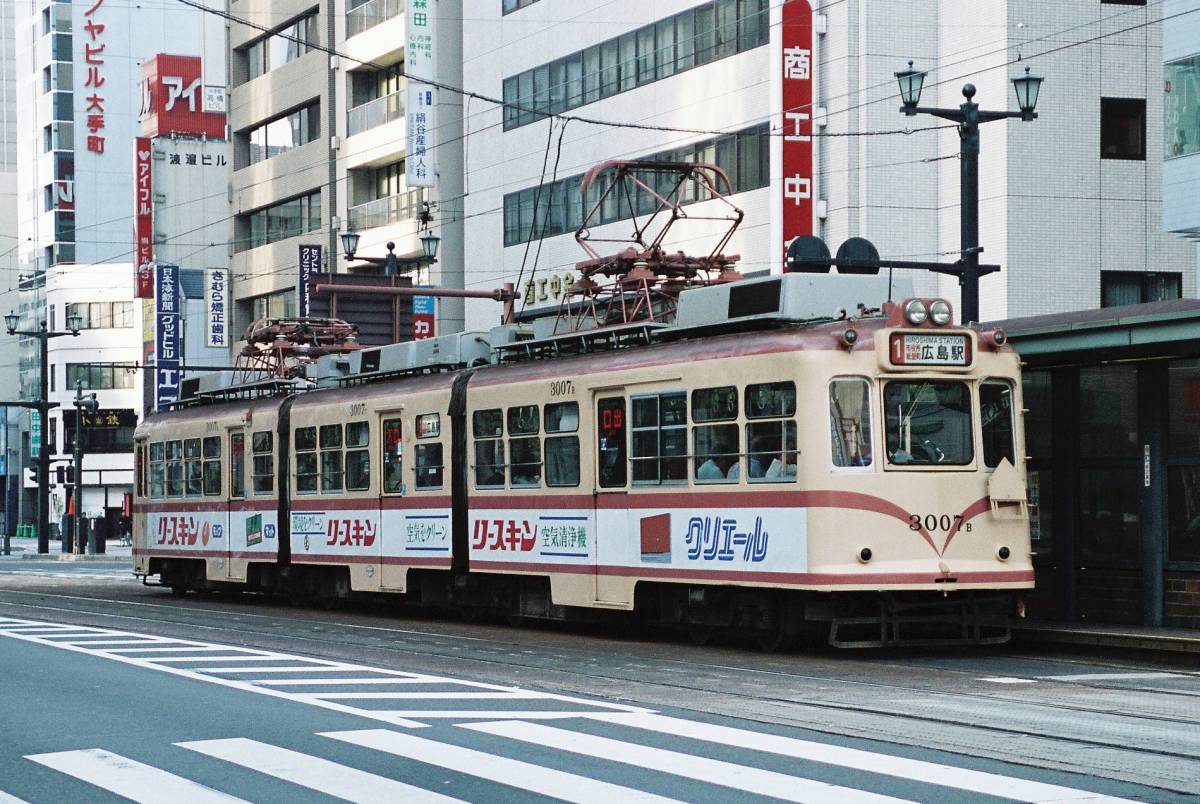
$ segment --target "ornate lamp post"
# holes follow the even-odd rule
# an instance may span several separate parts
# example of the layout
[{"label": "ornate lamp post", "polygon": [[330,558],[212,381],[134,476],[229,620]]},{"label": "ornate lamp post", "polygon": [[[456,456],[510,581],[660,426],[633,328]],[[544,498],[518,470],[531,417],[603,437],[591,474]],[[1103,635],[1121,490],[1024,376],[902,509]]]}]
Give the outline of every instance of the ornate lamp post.
[{"label": "ornate lamp post", "polygon": [[963,323],[977,322],[979,317],[979,254],[982,250],[978,242],[978,159],[980,148],[979,127],[981,123],[1010,118],[1032,121],[1039,116],[1034,111],[1043,77],[1030,75],[1030,68],[1026,67],[1025,74],[1012,79],[1020,111],[983,111],[972,100],[977,91],[973,84],[965,84],[961,90],[966,101],[956,109],[928,108],[918,106],[926,73],[915,69],[911,60],[907,68],[895,73],[903,104],[900,111],[906,115],[926,114],[957,122],[960,139],[960,246],[963,266],[960,276],[961,294],[961,313]]}]

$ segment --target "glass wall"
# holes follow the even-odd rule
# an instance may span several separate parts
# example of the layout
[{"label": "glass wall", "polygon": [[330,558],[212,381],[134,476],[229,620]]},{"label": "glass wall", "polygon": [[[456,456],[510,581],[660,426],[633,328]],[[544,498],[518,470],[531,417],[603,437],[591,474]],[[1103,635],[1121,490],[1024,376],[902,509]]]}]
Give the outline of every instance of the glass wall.
[{"label": "glass wall", "polygon": [[1164,159],[1200,152],[1200,54],[1185,59],[1164,65],[1164,127]]},{"label": "glass wall", "polygon": [[252,43],[242,51],[247,59],[247,81],[299,58],[309,52],[318,43],[317,24],[317,13],[313,12],[298,19],[273,34],[262,38]]},{"label": "glass wall", "polygon": [[291,199],[272,206],[257,210],[243,217],[249,224],[249,236],[248,240],[238,242],[238,250],[241,251],[321,229],[321,195],[319,191],[307,195]]},{"label": "glass wall", "polygon": [[1200,563],[1200,359],[1172,360],[1168,369],[1168,458],[1167,476],[1168,562]]}]

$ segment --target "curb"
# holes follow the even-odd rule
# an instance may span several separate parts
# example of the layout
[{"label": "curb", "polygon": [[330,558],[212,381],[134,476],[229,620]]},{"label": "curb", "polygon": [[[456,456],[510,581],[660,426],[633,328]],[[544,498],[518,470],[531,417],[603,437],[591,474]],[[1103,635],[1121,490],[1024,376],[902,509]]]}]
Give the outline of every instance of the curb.
[{"label": "curb", "polygon": [[1103,630],[1077,629],[1057,629],[1051,626],[1027,626],[1013,628],[1014,643],[1020,641],[1045,645],[1056,644],[1100,648],[1146,651],[1174,654],[1200,654],[1200,633],[1195,637],[1188,637],[1133,631],[1124,632]]}]

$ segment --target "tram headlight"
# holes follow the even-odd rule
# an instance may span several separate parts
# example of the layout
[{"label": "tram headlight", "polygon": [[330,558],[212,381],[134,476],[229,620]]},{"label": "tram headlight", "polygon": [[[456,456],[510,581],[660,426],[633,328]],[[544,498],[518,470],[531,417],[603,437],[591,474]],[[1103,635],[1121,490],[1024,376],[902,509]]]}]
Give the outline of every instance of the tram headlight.
[{"label": "tram headlight", "polygon": [[1000,561],[1006,561],[1010,558],[1011,553],[1010,549],[1006,546],[1002,546],[998,548],[996,555]]},{"label": "tram headlight", "polygon": [[952,311],[948,302],[942,299],[937,299],[932,302],[929,307],[929,316],[935,325],[942,326],[950,323],[952,316]]},{"label": "tram headlight", "polygon": [[841,338],[845,346],[849,348],[854,346],[858,339],[858,332],[852,328],[848,328],[842,333]]},{"label": "tram headlight", "polygon": [[906,303],[904,310],[906,320],[912,325],[919,325],[924,323],[929,317],[929,311],[923,301],[919,299],[913,299]]},{"label": "tram headlight", "polygon": [[994,329],[991,335],[994,345],[998,347],[1004,345],[1007,340],[1007,336],[1003,329]]},{"label": "tram headlight", "polygon": [[857,556],[858,560],[862,563],[868,563],[871,559],[873,555],[871,548],[867,547],[863,547],[858,551]]}]

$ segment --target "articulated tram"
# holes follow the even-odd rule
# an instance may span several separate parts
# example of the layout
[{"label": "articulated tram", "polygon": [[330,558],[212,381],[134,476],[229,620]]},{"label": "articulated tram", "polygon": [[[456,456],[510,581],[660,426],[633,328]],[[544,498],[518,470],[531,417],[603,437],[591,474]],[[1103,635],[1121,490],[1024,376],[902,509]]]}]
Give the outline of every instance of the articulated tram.
[{"label": "articulated tram", "polygon": [[[676,326],[630,325],[528,341],[494,331],[445,337],[439,367],[405,362],[411,343],[318,360],[333,368],[302,393],[294,384],[270,393],[232,389],[147,418],[136,433],[135,574],[156,578],[174,591],[251,590],[329,601],[371,594],[513,618],[595,618],[600,611],[633,612],[643,621],[686,630],[696,639],[733,631],[773,648],[814,627],[840,646],[1005,639],[1008,619],[1033,583],[1023,462],[1019,361],[1001,332],[955,326],[944,300],[913,299],[856,315],[815,319],[786,313],[799,286],[787,276],[683,292]],[[688,326],[688,310],[721,309],[719,324]],[[758,299],[739,321],[731,295],[748,290]]]}]

